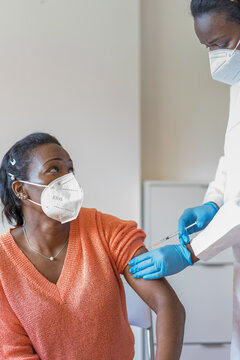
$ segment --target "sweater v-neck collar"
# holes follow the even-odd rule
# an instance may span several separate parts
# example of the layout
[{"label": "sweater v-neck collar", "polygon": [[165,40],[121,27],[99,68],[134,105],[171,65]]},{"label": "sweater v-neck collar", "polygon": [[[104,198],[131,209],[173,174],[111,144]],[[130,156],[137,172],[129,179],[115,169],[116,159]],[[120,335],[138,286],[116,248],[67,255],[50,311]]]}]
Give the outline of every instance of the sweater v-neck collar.
[{"label": "sweater v-neck collar", "polygon": [[23,275],[36,287],[42,292],[60,302],[64,301],[73,280],[78,262],[80,247],[80,242],[79,238],[80,236],[78,226],[78,218],[70,223],[69,239],[65,258],[61,273],[58,280],[56,284],[48,280],[45,276],[41,274],[17,245],[12,235],[10,229],[6,234],[6,240],[7,246],[5,249],[13,262],[21,269]]}]

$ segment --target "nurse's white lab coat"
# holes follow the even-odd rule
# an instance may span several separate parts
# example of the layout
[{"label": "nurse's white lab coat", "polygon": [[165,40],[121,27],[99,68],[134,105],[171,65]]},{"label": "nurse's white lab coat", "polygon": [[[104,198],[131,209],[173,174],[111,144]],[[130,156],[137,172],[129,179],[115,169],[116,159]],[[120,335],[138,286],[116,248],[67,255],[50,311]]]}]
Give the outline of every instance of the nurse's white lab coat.
[{"label": "nurse's white lab coat", "polygon": [[[230,94],[230,108],[229,119],[225,137],[224,156],[220,158],[216,174],[215,180],[210,183],[205,197],[204,202],[212,201],[216,203],[221,207],[225,203],[235,198],[240,197],[240,82],[231,87]],[[239,237],[233,246],[233,251],[235,259],[234,268],[234,288],[233,311],[233,328],[231,354],[231,360],[240,360],[240,232]],[[203,257],[200,251],[198,251],[198,244],[193,241],[192,245],[195,255],[202,260],[207,260],[219,253],[219,248],[217,243],[210,247],[208,251],[207,243],[205,249]],[[227,242],[221,245],[221,250],[230,246]]]}]

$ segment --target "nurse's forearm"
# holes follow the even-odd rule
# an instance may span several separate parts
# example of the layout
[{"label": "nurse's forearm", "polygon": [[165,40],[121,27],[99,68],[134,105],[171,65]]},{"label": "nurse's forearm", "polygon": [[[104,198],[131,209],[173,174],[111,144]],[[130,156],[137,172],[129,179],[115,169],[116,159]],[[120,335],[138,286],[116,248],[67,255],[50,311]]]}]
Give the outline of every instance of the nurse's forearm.
[{"label": "nurse's forearm", "polygon": [[199,258],[196,257],[190,244],[186,244],[187,249],[188,249],[191,254],[191,259],[193,263],[197,263],[195,262],[199,261]]}]

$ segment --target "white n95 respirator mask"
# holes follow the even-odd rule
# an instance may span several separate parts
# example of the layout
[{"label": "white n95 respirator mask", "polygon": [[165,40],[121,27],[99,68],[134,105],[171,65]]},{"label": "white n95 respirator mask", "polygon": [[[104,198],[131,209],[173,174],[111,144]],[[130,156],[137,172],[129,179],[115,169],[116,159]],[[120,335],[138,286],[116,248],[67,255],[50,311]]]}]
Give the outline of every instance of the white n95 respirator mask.
[{"label": "white n95 respirator mask", "polygon": [[48,217],[58,221],[63,224],[67,222],[71,221],[77,218],[83,202],[83,190],[77,181],[73,173],[69,173],[54,180],[47,185],[45,185],[19,180],[20,182],[41,187],[45,187],[41,195],[41,202],[40,204],[30,199],[27,200],[37,205],[41,206],[43,211]]},{"label": "white n95 respirator mask", "polygon": [[209,57],[211,73],[213,79],[227,84],[232,85],[240,81],[240,50],[236,50],[240,43],[240,39],[236,46],[233,50],[229,49],[222,49],[209,51]]}]

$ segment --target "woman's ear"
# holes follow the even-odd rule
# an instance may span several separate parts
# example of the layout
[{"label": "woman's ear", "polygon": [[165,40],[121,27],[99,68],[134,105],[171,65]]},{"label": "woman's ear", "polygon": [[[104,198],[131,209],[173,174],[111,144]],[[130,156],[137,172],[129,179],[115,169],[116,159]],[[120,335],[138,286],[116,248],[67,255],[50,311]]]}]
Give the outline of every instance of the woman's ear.
[{"label": "woman's ear", "polygon": [[18,181],[14,181],[12,184],[12,189],[17,198],[19,198],[21,200],[25,200],[29,197],[28,196],[25,192],[23,188],[23,184],[22,183]]}]

